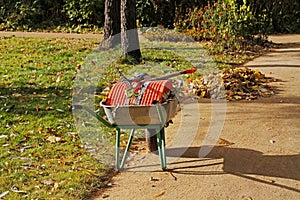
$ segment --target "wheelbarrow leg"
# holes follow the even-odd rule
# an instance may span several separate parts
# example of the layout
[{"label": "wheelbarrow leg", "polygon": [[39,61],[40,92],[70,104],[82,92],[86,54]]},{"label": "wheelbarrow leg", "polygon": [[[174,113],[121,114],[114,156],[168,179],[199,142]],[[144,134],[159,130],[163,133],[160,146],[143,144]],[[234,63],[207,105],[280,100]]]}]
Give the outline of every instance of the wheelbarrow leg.
[{"label": "wheelbarrow leg", "polygon": [[162,170],[166,170],[166,161],[165,144],[165,135],[164,128],[160,128],[162,129],[158,131],[157,135],[158,145],[158,149],[160,158],[160,162],[161,164]]},{"label": "wheelbarrow leg", "polygon": [[167,166],[166,161],[166,156],[165,141],[165,131],[163,127],[161,130],[161,134],[162,148],[161,146],[162,150],[162,155],[163,159],[162,168],[164,170],[166,170]]},{"label": "wheelbarrow leg", "polygon": [[119,171],[120,169],[119,161],[120,149],[120,130],[118,127],[116,130],[116,150],[115,155],[116,159],[115,164],[116,171]]},{"label": "wheelbarrow leg", "polygon": [[156,107],[159,119],[162,126],[160,126],[158,131],[157,132],[158,148],[162,170],[166,170],[166,161],[165,144],[165,136],[164,125],[165,120],[162,113],[162,108],[161,104],[156,104]]},{"label": "wheelbarrow leg", "polygon": [[129,150],[134,136],[135,129],[132,129],[130,135],[129,139],[128,140],[127,144],[123,157],[120,167],[120,169],[123,169],[124,166],[126,161]]},{"label": "wheelbarrow leg", "polygon": [[117,128],[116,133],[116,171],[122,170],[125,164],[130,147],[134,136],[135,129],[132,129],[127,144],[124,154],[122,158],[121,165],[120,162],[120,130],[121,129]]}]

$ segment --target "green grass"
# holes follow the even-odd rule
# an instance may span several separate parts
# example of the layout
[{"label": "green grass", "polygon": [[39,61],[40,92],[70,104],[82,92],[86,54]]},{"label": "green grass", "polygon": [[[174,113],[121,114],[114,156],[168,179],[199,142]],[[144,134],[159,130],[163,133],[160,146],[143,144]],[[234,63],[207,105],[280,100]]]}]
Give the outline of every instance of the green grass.
[{"label": "green grass", "polygon": [[[75,129],[70,106],[71,104],[72,86],[77,67],[82,64],[87,54],[96,47],[99,40],[75,39],[39,39],[33,38],[1,37],[0,44],[0,118],[0,193],[10,191],[3,199],[57,199],[61,198],[66,199],[72,198],[79,199],[90,193],[93,189],[102,185],[101,179],[109,172],[83,148]],[[53,143],[47,139],[52,137],[60,138],[60,141]],[[13,192],[11,188],[17,188],[18,192]]]},{"label": "green grass", "polygon": [[[111,170],[102,165],[84,149],[75,127],[71,109],[72,99],[72,89],[76,72],[84,62],[85,57],[97,46],[100,40],[90,39],[67,39],[0,37],[0,162],[0,194],[10,191],[3,199],[81,199],[89,195],[96,189],[103,186]],[[177,71],[190,66],[184,60],[169,52],[146,48],[141,51],[148,66],[159,65],[156,75],[166,73],[158,70],[168,67]],[[226,56],[217,58],[218,66],[223,67],[242,62],[236,58]],[[109,69],[107,78],[100,84],[104,88],[117,77],[113,69]],[[140,64],[134,69],[145,68],[144,64]],[[132,68],[127,65],[121,65],[121,69]]]}]

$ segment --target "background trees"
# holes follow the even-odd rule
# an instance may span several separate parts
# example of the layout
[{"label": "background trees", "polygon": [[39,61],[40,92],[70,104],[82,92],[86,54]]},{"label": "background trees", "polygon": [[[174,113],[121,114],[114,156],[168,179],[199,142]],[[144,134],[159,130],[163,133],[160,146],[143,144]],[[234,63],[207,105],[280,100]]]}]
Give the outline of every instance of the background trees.
[{"label": "background trees", "polygon": [[137,63],[141,61],[141,55],[137,30],[136,19],[136,0],[121,0],[121,40],[122,54],[130,60],[130,62]]},{"label": "background trees", "polygon": [[[190,12],[196,8],[200,9],[218,2],[233,3],[237,6],[241,6],[246,2],[255,18],[257,27],[256,30],[268,33],[300,33],[300,4],[299,0],[262,0],[258,1],[254,0],[213,0],[209,1],[205,0],[136,0],[137,10],[137,20],[139,26],[154,26],[161,25],[168,28],[178,27],[178,25],[188,17]],[[101,28],[104,24],[104,8],[105,0],[0,0],[0,30],[26,30],[49,29],[65,29],[79,32],[84,28]]]},{"label": "background trees", "polygon": [[104,34],[104,38],[101,47],[108,48],[114,47],[121,43],[122,54],[127,60],[131,62],[136,63],[140,62],[141,58],[141,52],[140,52],[136,21],[136,0],[105,0],[105,15]]},{"label": "background trees", "polygon": [[121,29],[121,12],[120,14],[121,8],[121,0],[105,0],[105,12],[104,31],[104,36],[102,44],[102,46],[106,48],[110,48],[114,47],[119,44],[120,44],[121,40],[121,35],[120,37]]},{"label": "background trees", "polygon": [[104,0],[0,0],[0,30],[21,30],[54,29],[58,27],[68,28],[70,30],[77,31],[81,28],[102,27],[104,22]]}]

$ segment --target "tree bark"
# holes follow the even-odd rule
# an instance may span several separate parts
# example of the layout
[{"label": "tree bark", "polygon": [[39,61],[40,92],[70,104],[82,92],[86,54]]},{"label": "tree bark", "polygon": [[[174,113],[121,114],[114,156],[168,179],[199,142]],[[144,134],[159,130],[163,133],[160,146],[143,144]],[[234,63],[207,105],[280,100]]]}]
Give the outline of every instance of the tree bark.
[{"label": "tree bark", "polygon": [[105,0],[105,10],[104,35],[103,41],[101,45],[103,47],[108,48],[112,48],[120,44],[121,40],[121,34],[120,36],[121,30],[121,21],[120,10],[121,0]]},{"label": "tree bark", "polygon": [[128,58],[130,62],[136,63],[140,62],[142,57],[140,49],[139,40],[137,31],[136,20],[136,0],[121,0],[121,37],[122,55],[126,58]]}]

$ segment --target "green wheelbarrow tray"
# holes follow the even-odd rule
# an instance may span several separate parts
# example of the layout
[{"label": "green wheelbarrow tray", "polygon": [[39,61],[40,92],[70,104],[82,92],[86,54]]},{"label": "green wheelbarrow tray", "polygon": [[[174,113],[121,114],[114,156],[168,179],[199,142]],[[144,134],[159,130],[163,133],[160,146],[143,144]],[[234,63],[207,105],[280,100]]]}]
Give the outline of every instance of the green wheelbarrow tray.
[{"label": "green wheelbarrow tray", "polygon": [[[83,109],[87,111],[95,117],[102,123],[106,126],[112,128],[116,128],[116,142],[115,146],[116,150],[115,161],[115,167],[117,171],[123,169],[126,161],[127,157],[134,135],[136,129],[156,129],[157,144],[161,167],[164,170],[166,170],[166,164],[165,141],[165,125],[175,116],[178,103],[177,99],[172,99],[165,102],[152,105],[130,105],[116,106],[106,105],[102,101],[100,105],[103,107],[108,120],[106,120],[90,109],[86,106],[78,105],[73,106],[73,109]],[[120,139],[121,129],[131,129],[130,135],[122,159],[120,163]]]}]

